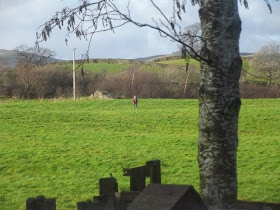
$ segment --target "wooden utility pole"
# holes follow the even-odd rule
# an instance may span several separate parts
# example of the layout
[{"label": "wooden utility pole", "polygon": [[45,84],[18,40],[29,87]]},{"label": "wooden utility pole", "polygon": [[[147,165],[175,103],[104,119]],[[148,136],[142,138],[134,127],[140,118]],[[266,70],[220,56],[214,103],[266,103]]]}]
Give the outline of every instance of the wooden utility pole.
[{"label": "wooden utility pole", "polygon": [[75,81],[75,52],[76,48],[74,49],[73,50],[73,99],[76,100],[76,96],[75,91],[76,93],[75,88],[76,90],[75,86],[76,88]]},{"label": "wooden utility pole", "polygon": [[193,68],[188,68],[187,70],[186,68],[187,74],[187,75],[184,88],[184,95],[186,93],[187,83],[188,85],[188,80],[190,72],[192,69]]},{"label": "wooden utility pole", "polygon": [[132,81],[131,85],[132,87],[134,83],[135,73],[135,66],[133,69]]},{"label": "wooden utility pole", "polygon": [[134,66],[133,70],[133,74],[132,77],[131,86],[132,94],[134,95],[135,94],[134,91],[134,86],[135,72],[136,68]]}]

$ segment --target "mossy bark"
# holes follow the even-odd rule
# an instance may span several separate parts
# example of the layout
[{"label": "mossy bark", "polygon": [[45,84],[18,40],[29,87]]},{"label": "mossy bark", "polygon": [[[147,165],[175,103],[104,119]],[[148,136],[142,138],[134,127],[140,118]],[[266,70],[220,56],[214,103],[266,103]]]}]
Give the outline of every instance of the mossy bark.
[{"label": "mossy bark", "polygon": [[228,209],[233,208],[237,200],[237,184],[236,157],[238,141],[238,134],[237,136],[239,108],[241,104],[239,90],[239,81],[242,63],[239,51],[239,40],[241,29],[241,22],[238,11],[238,4],[237,0],[202,0],[199,12],[204,42],[201,53],[209,62],[201,62],[200,102],[199,135],[199,152],[198,156],[200,175],[200,191],[203,198],[210,209]]}]

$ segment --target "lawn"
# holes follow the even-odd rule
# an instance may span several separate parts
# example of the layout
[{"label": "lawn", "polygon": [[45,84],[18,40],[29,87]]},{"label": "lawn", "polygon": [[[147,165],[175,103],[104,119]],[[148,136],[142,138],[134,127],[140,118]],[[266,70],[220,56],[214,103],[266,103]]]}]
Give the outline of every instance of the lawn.
[{"label": "lawn", "polygon": [[[138,64],[140,65],[132,64],[127,64],[111,63],[99,62],[97,63],[85,63],[84,66],[84,70],[93,72],[97,73],[101,73],[102,71],[106,71],[106,72],[115,74],[120,72],[134,68],[150,71],[159,71],[163,70],[159,67],[157,66],[151,66],[144,64]],[[66,68],[71,69],[73,68],[72,65],[68,64],[69,65],[61,65]],[[80,67],[77,69],[79,70],[82,68]],[[78,67],[78,63],[76,66],[77,66],[76,68]]]},{"label": "lawn", "polygon": [[[109,73],[118,73],[122,71],[130,69],[133,66],[131,65],[126,64],[110,63],[100,62],[98,63],[84,63],[84,70],[86,70],[91,71],[96,73],[100,73],[103,71],[105,71]],[[71,69],[73,68],[71,64],[67,64],[69,65],[63,65],[63,67]],[[76,66],[78,67],[78,63]],[[82,67],[78,68],[79,69]]]},{"label": "lawn", "polygon": [[[157,62],[159,63],[166,64],[170,64],[184,66],[186,65],[186,60],[184,59],[179,59],[175,60],[169,60]],[[190,64],[194,64],[196,66],[194,67],[200,68],[200,64],[199,61],[198,61],[194,59],[189,59]]]},{"label": "lawn", "polygon": [[[39,195],[57,198],[57,209],[76,209],[76,202],[91,199],[93,195],[98,195],[98,178],[109,177],[111,172],[117,178],[120,190],[129,190],[129,178],[122,176],[121,166],[128,167],[143,165],[147,160],[158,159],[162,160],[162,183],[191,184],[198,190],[199,186],[197,156],[198,116],[198,100],[182,100],[140,99],[138,112],[133,110],[131,100],[80,100],[76,101],[68,100],[58,101],[38,100],[16,101],[6,101],[0,104],[0,201],[1,209],[25,209],[25,199]],[[248,200],[272,202],[280,202],[280,154],[280,99],[260,100],[244,100],[240,115],[238,163],[239,198]]]}]

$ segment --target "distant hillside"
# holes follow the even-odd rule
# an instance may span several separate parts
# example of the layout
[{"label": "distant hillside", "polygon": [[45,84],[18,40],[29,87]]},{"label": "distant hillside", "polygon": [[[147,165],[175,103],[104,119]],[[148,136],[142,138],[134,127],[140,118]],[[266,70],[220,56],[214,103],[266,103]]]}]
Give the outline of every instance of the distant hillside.
[{"label": "distant hillside", "polygon": [[17,54],[16,52],[12,50],[8,50],[0,49],[0,62],[3,62],[4,65],[9,65],[7,66],[13,67],[15,66],[18,60]]},{"label": "distant hillside", "polygon": [[[4,65],[8,65],[9,67],[13,67],[17,64],[18,60],[18,57],[16,51],[12,50],[10,50],[0,49],[0,65],[2,62],[2,66],[4,63]],[[55,62],[59,61],[59,60],[52,58],[48,58],[46,63]]]},{"label": "distant hillside", "polygon": [[254,54],[255,53],[250,53],[244,52],[239,54],[244,57],[250,56],[253,56]]},{"label": "distant hillside", "polygon": [[[10,50],[0,49],[0,64],[8,65],[9,67],[13,67],[17,64],[18,60],[18,58],[17,54],[14,50]],[[173,60],[174,60],[176,56],[181,56],[181,52],[179,51],[164,55],[157,55],[145,57],[137,58],[131,60],[144,61],[152,61],[157,62],[166,60],[170,60],[166,58],[169,58]],[[239,53],[244,57],[249,57],[253,55],[253,53]],[[52,58],[47,60],[48,63],[52,62],[56,62],[60,61],[60,60]],[[177,57],[176,59],[178,59]]]},{"label": "distant hillside", "polygon": [[[147,57],[135,58],[135,60],[144,61],[156,61],[156,62],[164,60],[169,60],[165,58],[171,57],[170,58],[177,56],[181,56],[181,51],[176,51],[178,52],[174,52],[170,54],[163,55],[159,55],[151,56]],[[253,53],[244,52],[239,54],[243,57],[249,57],[254,55],[254,53]]]},{"label": "distant hillside", "polygon": [[146,57],[136,58],[133,60],[146,61],[153,61],[155,60],[164,58],[169,57],[180,56],[181,54],[181,52],[179,51],[175,52],[174,52],[170,54],[162,55],[157,55]]},{"label": "distant hillside", "polygon": [[135,58],[134,60],[143,61],[150,61],[156,58],[164,56],[165,55],[154,55],[156,56],[143,57],[139,58]]}]

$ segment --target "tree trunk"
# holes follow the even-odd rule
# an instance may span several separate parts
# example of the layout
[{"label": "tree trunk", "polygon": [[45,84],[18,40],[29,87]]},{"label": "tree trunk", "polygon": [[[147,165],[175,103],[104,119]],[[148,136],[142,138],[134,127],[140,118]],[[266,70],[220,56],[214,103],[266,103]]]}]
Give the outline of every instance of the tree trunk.
[{"label": "tree trunk", "polygon": [[267,70],[267,86],[271,85],[272,83],[272,77],[271,70]]},{"label": "tree trunk", "polygon": [[201,62],[200,102],[199,133],[199,152],[198,156],[200,176],[200,189],[201,195],[210,209],[226,209],[233,208],[237,200],[237,182],[236,159],[238,140],[237,134],[239,109],[241,104],[239,90],[239,81],[242,64],[239,52],[239,40],[241,29],[241,22],[238,11],[238,4],[237,0],[201,0],[201,7],[199,11],[204,42],[202,48],[201,55],[209,60],[209,62]]}]

